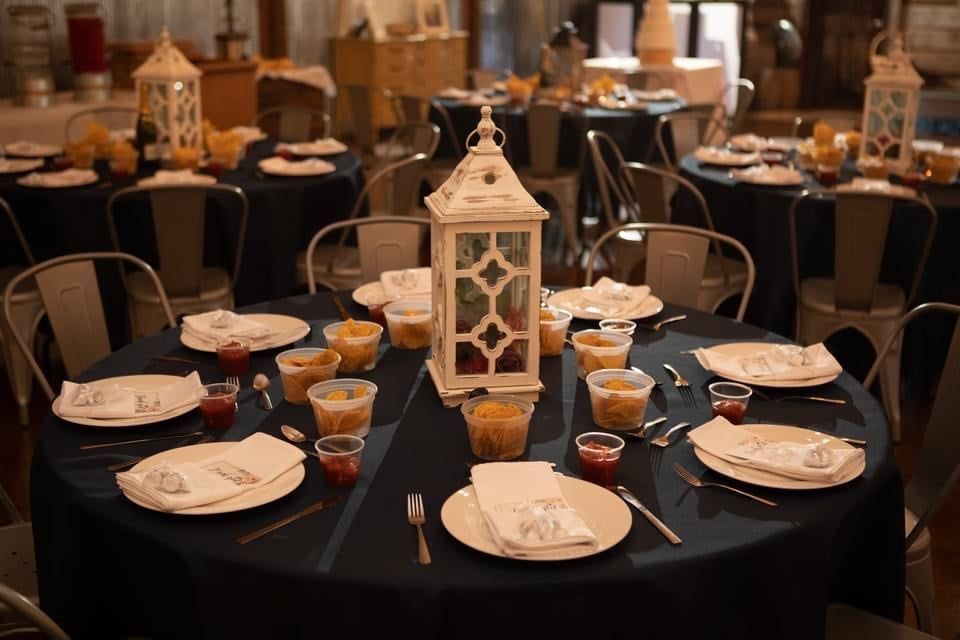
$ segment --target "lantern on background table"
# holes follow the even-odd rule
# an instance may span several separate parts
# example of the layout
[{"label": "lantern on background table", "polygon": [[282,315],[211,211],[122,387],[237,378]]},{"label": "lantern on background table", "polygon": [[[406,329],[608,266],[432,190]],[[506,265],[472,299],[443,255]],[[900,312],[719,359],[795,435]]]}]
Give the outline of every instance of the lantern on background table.
[{"label": "lantern on background table", "polygon": [[881,156],[886,159],[887,166],[894,173],[903,172],[912,164],[912,144],[915,133],[920,88],[924,82],[913,66],[908,55],[903,49],[902,35],[898,34],[894,37],[889,56],[875,54],[876,47],[885,35],[879,34],[874,41],[870,58],[872,74],[864,80],[866,87],[863,114],[860,158]]},{"label": "lantern on background table", "polygon": [[164,29],[155,50],[146,61],[131,74],[135,81],[135,90],[139,96],[141,84],[147,86],[149,101],[157,128],[157,139],[160,144],[174,148],[188,147],[199,148],[203,147],[200,84],[201,71],[191,63],[172,42],[168,31]]},{"label": "lantern on background table", "polygon": [[573,92],[579,91],[583,77],[584,61],[589,47],[578,36],[578,30],[571,21],[565,21],[559,27],[555,28],[551,40],[542,46],[541,72],[543,81],[544,68],[549,69],[551,77],[549,87],[561,91],[563,98],[570,98]]},{"label": "lantern on background table", "polygon": [[[490,106],[483,106],[479,125],[467,141],[469,152],[442,186],[424,200],[431,216],[432,276],[432,354],[426,365],[445,405],[454,406],[464,401],[471,390],[479,387],[523,396],[536,401],[543,386],[539,380],[539,309],[541,253],[541,226],[548,213],[526,192],[502,152],[494,140],[495,133],[505,134],[492,123]],[[477,145],[470,148],[469,141],[475,133],[479,138]]]}]

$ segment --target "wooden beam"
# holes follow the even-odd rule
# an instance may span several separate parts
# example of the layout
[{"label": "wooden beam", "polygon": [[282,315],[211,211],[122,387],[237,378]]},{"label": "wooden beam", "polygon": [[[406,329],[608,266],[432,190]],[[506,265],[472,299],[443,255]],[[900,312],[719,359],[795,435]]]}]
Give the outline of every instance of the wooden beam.
[{"label": "wooden beam", "polygon": [[278,58],[287,56],[287,36],[285,6],[285,0],[258,0],[260,47],[260,53],[265,58]]}]

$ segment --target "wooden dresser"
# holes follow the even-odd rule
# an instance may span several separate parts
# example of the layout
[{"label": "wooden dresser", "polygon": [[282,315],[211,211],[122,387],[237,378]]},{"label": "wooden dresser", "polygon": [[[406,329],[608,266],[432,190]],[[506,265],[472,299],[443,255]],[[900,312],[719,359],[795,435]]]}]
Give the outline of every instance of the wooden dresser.
[{"label": "wooden dresser", "polygon": [[[376,90],[387,89],[397,95],[412,95],[429,98],[441,89],[451,86],[466,87],[467,46],[468,32],[453,32],[443,36],[430,36],[420,35],[377,40],[350,38],[338,38],[334,40],[334,75],[337,85],[358,85],[370,87],[374,92],[372,116],[374,128],[393,127],[396,122],[391,106]],[[344,92],[340,92],[337,114],[343,114],[348,108]]]}]

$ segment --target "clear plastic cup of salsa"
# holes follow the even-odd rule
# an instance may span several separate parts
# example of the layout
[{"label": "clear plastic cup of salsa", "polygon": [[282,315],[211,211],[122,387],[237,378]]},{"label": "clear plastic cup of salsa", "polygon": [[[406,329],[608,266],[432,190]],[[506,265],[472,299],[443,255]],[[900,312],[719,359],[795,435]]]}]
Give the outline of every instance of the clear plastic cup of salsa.
[{"label": "clear plastic cup of salsa", "polygon": [[218,360],[221,370],[225,375],[232,376],[237,376],[245,374],[249,370],[250,362],[250,352],[251,342],[247,339],[236,337],[230,337],[219,340],[216,348]]},{"label": "clear plastic cup of salsa", "polygon": [[233,425],[237,411],[237,394],[239,389],[236,385],[225,383],[206,384],[198,390],[200,411],[206,427],[214,429],[227,429]]},{"label": "clear plastic cup of salsa", "polygon": [[624,440],[618,436],[601,432],[588,432],[578,436],[575,440],[579,452],[582,479],[603,486],[609,486],[617,484],[614,479],[624,445]]},{"label": "clear plastic cup of salsa", "polygon": [[714,417],[722,416],[733,424],[741,424],[745,415],[752,391],[750,387],[745,385],[731,382],[716,382],[708,386],[710,394],[712,411]]},{"label": "clear plastic cup of salsa", "polygon": [[346,487],[355,485],[359,477],[362,454],[365,443],[363,439],[354,435],[338,434],[320,438],[315,444],[316,451],[323,471],[326,484],[331,487]]}]

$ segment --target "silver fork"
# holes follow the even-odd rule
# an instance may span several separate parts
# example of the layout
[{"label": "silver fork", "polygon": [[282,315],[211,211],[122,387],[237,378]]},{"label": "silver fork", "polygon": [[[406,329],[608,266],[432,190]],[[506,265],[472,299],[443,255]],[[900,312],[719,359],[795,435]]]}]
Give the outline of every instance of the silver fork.
[{"label": "silver fork", "polygon": [[769,506],[778,506],[776,502],[760,497],[730,486],[718,483],[710,482],[706,482],[696,477],[677,462],[672,465],[673,470],[685,481],[692,486],[699,488],[708,487],[712,487],[725,489]]},{"label": "silver fork", "polygon": [[662,448],[666,448],[671,444],[670,437],[673,433],[681,429],[690,427],[692,423],[686,422],[681,422],[667,431],[665,434],[649,441],[651,444]]},{"label": "silver fork", "polygon": [[685,406],[696,408],[697,405],[694,393],[689,382],[674,368],[665,362],[662,366],[670,375],[673,379],[674,384],[678,391],[683,401]]},{"label": "silver fork", "polygon": [[407,511],[408,523],[416,527],[418,534],[418,552],[420,564],[427,565],[431,563],[431,559],[425,538],[422,531],[422,526],[425,522],[425,514],[422,497],[421,493],[412,493],[407,495]]},{"label": "silver fork", "polygon": [[227,376],[226,379],[226,383],[236,385],[239,390],[240,385],[238,376]]},{"label": "silver fork", "polygon": [[817,396],[791,395],[781,396],[774,398],[753,386],[753,393],[762,399],[768,401],[778,402],[791,399],[802,400],[838,405],[842,405],[846,404],[846,401],[842,399],[836,399]]},{"label": "silver fork", "polygon": [[685,315],[679,315],[677,316],[669,317],[662,320],[652,325],[639,324],[638,326],[651,331],[655,332],[660,330],[664,325],[683,320],[684,320],[688,317]]},{"label": "silver fork", "polygon": [[624,434],[639,439],[645,439],[649,431],[669,419],[665,416],[661,416],[645,423],[639,431],[625,431]]}]

